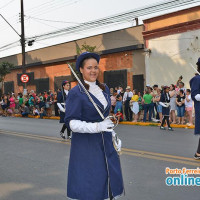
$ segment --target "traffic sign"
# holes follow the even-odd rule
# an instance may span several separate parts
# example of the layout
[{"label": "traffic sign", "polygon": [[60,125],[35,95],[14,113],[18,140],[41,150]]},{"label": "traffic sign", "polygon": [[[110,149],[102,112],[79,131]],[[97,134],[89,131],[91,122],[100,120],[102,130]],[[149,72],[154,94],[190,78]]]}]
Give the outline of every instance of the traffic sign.
[{"label": "traffic sign", "polygon": [[29,76],[26,74],[22,74],[20,79],[22,79],[20,80],[24,83],[27,83],[29,80]]}]

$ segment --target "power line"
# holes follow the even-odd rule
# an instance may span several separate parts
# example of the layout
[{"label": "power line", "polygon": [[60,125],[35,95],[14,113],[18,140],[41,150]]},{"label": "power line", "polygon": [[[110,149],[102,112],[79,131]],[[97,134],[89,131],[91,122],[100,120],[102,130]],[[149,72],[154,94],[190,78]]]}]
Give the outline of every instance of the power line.
[{"label": "power line", "polygon": [[81,25],[72,26],[62,29],[38,35],[31,37],[28,38],[30,39],[37,38],[37,40],[42,40],[60,36],[64,34],[69,34],[71,33],[84,31],[90,29],[95,29],[100,28],[100,27],[109,25],[125,23],[125,22],[129,22],[134,19],[133,18],[155,13],[155,12],[159,12],[165,10],[174,8],[193,3],[200,2],[200,0],[173,0],[175,1],[170,1],[158,4],[154,4],[153,6],[145,7],[124,13],[123,13],[109,17],[84,23],[79,24]]},{"label": "power line", "polygon": [[0,9],[4,8],[13,2],[15,1],[13,0],[9,1],[6,5],[5,3],[1,8],[0,6]]}]

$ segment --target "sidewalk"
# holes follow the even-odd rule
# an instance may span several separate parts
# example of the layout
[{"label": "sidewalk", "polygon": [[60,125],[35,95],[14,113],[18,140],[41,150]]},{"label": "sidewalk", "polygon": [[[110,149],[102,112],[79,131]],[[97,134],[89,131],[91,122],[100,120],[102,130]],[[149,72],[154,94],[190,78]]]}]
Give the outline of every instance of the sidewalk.
[{"label": "sidewalk", "polygon": [[[123,121],[125,122],[120,122],[119,124],[129,125],[144,126],[160,126],[160,123],[148,122],[129,122]],[[181,125],[175,124],[171,124],[171,127],[174,128],[181,128],[190,129],[194,129],[194,124],[193,126]],[[54,116],[50,117],[43,117],[43,119],[47,119],[58,120],[60,119],[60,117]],[[40,116],[36,116],[28,115],[29,118],[33,118],[40,119]],[[21,115],[19,114],[15,114],[15,117],[21,117]]]}]

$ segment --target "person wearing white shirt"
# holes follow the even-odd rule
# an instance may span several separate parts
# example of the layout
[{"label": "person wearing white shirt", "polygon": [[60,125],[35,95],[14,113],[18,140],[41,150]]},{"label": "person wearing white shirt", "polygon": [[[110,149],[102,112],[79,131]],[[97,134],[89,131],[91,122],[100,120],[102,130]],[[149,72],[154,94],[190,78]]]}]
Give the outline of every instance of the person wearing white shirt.
[{"label": "person wearing white shirt", "polygon": [[125,114],[127,122],[128,121],[132,121],[132,112],[129,104],[131,99],[133,95],[133,92],[132,94],[130,86],[127,86],[126,91],[124,94],[123,98],[123,102],[125,106],[124,111],[125,109]]}]

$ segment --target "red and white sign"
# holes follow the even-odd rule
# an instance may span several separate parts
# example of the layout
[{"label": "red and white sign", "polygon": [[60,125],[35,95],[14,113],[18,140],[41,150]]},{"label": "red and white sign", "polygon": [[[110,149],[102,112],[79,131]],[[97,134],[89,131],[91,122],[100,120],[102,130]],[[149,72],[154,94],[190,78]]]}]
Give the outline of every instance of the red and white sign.
[{"label": "red and white sign", "polygon": [[22,74],[20,79],[22,79],[20,80],[24,83],[27,83],[29,80],[29,76],[25,74]]}]

